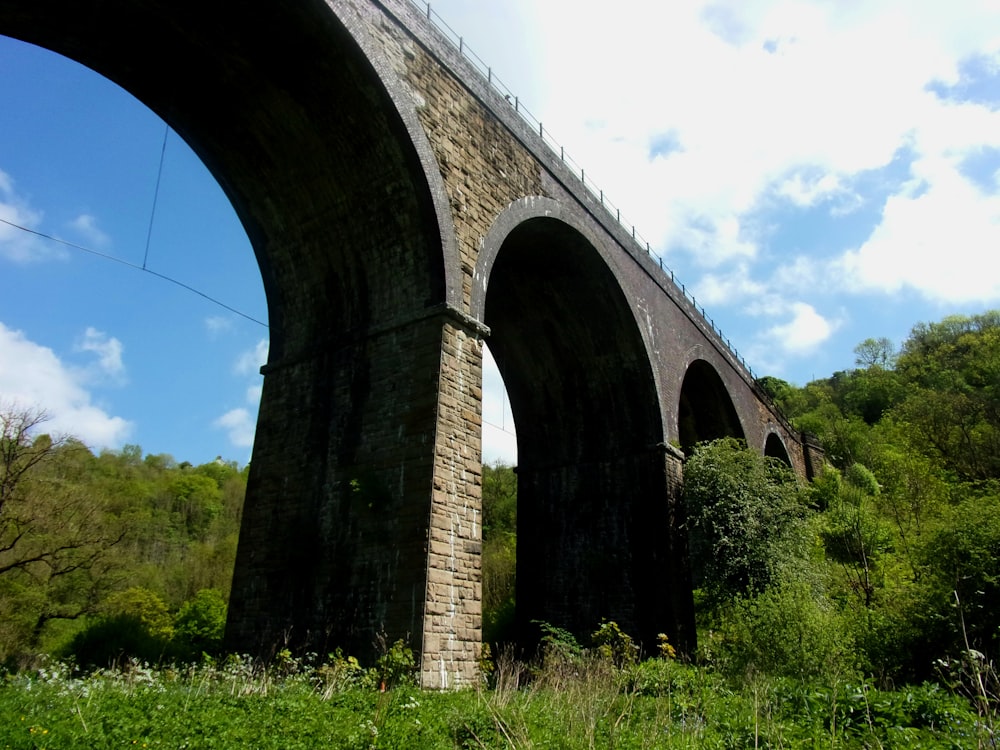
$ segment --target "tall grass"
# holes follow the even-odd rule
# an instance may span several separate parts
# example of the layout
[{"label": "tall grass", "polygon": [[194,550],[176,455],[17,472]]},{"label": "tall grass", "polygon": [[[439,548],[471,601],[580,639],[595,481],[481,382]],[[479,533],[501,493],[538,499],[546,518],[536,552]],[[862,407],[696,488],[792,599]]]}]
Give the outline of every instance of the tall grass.
[{"label": "tall grass", "polygon": [[403,679],[383,692],[367,671],[341,656],[313,666],[291,659],[266,667],[246,659],[156,670],[137,662],[77,676],[65,665],[52,664],[4,677],[0,686],[0,748],[282,748],[504,748],[742,748],[855,747],[996,748],[996,673],[984,677],[986,706],[960,694],[974,676],[955,674],[952,689],[933,684],[893,691],[879,690],[865,682],[822,683],[747,674],[736,682],[711,669],[661,658],[620,666],[596,653],[583,653],[526,665],[501,652],[488,686],[457,692],[423,692]]}]

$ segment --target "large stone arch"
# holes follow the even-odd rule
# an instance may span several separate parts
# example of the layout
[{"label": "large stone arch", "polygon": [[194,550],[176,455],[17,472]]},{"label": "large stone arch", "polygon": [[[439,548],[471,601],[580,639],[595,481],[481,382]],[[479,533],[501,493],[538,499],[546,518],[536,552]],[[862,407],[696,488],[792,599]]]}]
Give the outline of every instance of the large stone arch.
[{"label": "large stone arch", "polygon": [[744,430],[734,402],[716,368],[705,359],[697,358],[692,360],[684,371],[684,376],[679,392],[678,421],[677,433],[682,451],[688,455],[697,443],[725,437],[745,438]]},{"label": "large stone arch", "polygon": [[656,375],[636,313],[613,266],[584,221],[552,199],[530,198],[517,202],[501,215],[483,244],[475,271],[472,310],[490,329],[488,340],[506,386],[518,434],[518,509],[517,620],[521,642],[532,642],[532,621],[543,620],[585,637],[606,618],[652,645],[658,632],[666,632],[682,647],[693,640],[688,574],[683,548],[676,535],[676,460],[665,442]]},{"label": "large stone arch", "polygon": [[287,645],[320,649],[339,644],[362,657],[371,656],[374,633],[423,640],[425,684],[438,684],[427,663],[446,685],[450,675],[471,675],[478,652],[476,581],[463,581],[456,596],[473,603],[460,616],[467,630],[457,633],[458,615],[434,625],[450,638],[428,640],[428,531],[439,509],[432,501],[439,448],[438,422],[452,407],[439,404],[443,338],[471,325],[456,309],[461,299],[460,269],[446,193],[410,96],[382,60],[357,6],[346,2],[257,3],[250,6],[146,0],[0,0],[0,32],[53,50],[86,65],[123,87],[165,120],[194,149],[226,193],[245,228],[261,270],[269,310],[270,342],[227,632],[230,647],[261,653]]},{"label": "large stone arch", "polygon": [[[165,120],[195,151],[226,193],[245,228],[259,262],[268,298],[273,353],[292,353],[313,331],[285,325],[284,317],[305,312],[311,304],[330,308],[326,322],[311,321],[310,328],[336,319],[349,328],[367,319],[394,315],[403,294],[416,306],[461,302],[460,271],[446,192],[410,95],[390,69],[350,4],[315,1],[258,5],[238,13],[219,5],[131,0],[0,0],[0,33],[42,46],[84,64],[121,86]],[[400,276],[412,277],[419,286],[407,290],[382,269],[393,260]],[[392,240],[385,249],[366,237],[372,231]],[[403,256],[393,256],[403,235],[413,244]],[[344,281],[363,281],[350,295],[339,294]]]}]

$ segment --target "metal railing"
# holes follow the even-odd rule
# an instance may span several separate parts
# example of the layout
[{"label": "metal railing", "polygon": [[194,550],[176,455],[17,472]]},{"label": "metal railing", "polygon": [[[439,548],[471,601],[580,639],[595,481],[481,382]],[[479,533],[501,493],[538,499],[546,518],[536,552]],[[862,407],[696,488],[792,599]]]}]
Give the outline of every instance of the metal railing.
[{"label": "metal railing", "polygon": [[629,233],[639,249],[655,262],[684,299],[689,300],[695,311],[727,347],[736,364],[741,365],[749,375],[752,383],[756,383],[756,376],[751,368],[714,321],[697,302],[695,296],[686,289],[685,285],[676,280],[673,270],[663,262],[663,257],[652,251],[650,243],[638,233],[635,226],[622,217],[621,209],[609,200],[602,189],[589,178],[584,169],[566,153],[564,147],[555,140],[542,124],[523,104],[515,93],[501,81],[490,66],[465,44],[463,37],[453,30],[441,16],[434,11],[430,3],[423,0],[409,0],[413,5],[420,9],[427,19],[475,70],[482,76],[489,85],[511,104],[514,110],[538,135],[540,139],[579,180],[583,186],[621,227]]}]

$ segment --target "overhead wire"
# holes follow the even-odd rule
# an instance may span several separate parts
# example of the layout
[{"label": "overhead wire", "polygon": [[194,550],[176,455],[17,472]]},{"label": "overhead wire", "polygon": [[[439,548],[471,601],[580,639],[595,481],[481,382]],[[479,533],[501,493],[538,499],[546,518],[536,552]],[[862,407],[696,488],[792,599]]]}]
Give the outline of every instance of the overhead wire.
[{"label": "overhead wire", "polygon": [[[197,295],[211,303],[263,327],[268,328],[267,324],[183,282],[148,268],[145,261],[141,266],[118,257],[32,229],[0,217],[0,222],[18,230],[61,245],[93,255],[99,258],[117,263],[141,272],[147,273]],[[511,436],[517,435],[506,427],[506,391],[503,395],[504,401],[502,419],[502,426],[484,419],[482,423]]]},{"label": "overhead wire", "polygon": [[[169,126],[165,127],[145,244],[142,266],[123,259],[16,223],[0,217],[0,222],[18,230],[61,245],[149,274],[199,296],[211,303],[267,329],[269,325],[179,280],[153,270],[148,267],[148,259],[155,216],[165,157]],[[482,420],[484,424],[510,435],[516,434],[506,427],[506,393],[504,389],[503,395],[501,420],[502,424],[498,425],[488,420]]]},{"label": "overhead wire", "polygon": [[26,227],[0,217],[0,222],[20,231],[105,259],[154,276],[191,292],[216,305],[265,328],[269,327],[267,323],[261,321],[185,283],[171,277],[148,268],[145,264],[139,265],[111,255]]},{"label": "overhead wire", "polygon": [[151,209],[146,238],[142,269],[146,270],[157,203],[162,176],[168,135],[169,133],[169,126],[165,124],[160,156]]}]

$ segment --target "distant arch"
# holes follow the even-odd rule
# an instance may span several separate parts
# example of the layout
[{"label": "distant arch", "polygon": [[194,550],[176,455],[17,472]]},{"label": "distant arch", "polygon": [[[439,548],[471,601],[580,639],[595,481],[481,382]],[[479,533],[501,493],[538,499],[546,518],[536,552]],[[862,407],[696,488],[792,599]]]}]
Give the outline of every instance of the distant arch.
[{"label": "distant arch", "polygon": [[764,448],[764,456],[778,459],[791,468],[792,464],[789,454],[780,436],[774,432],[770,432],[767,437]]},{"label": "distant arch", "polygon": [[688,367],[681,386],[678,409],[678,434],[681,448],[688,456],[697,443],[725,437],[745,439],[745,434],[732,399],[716,369],[704,359],[695,359]]}]

